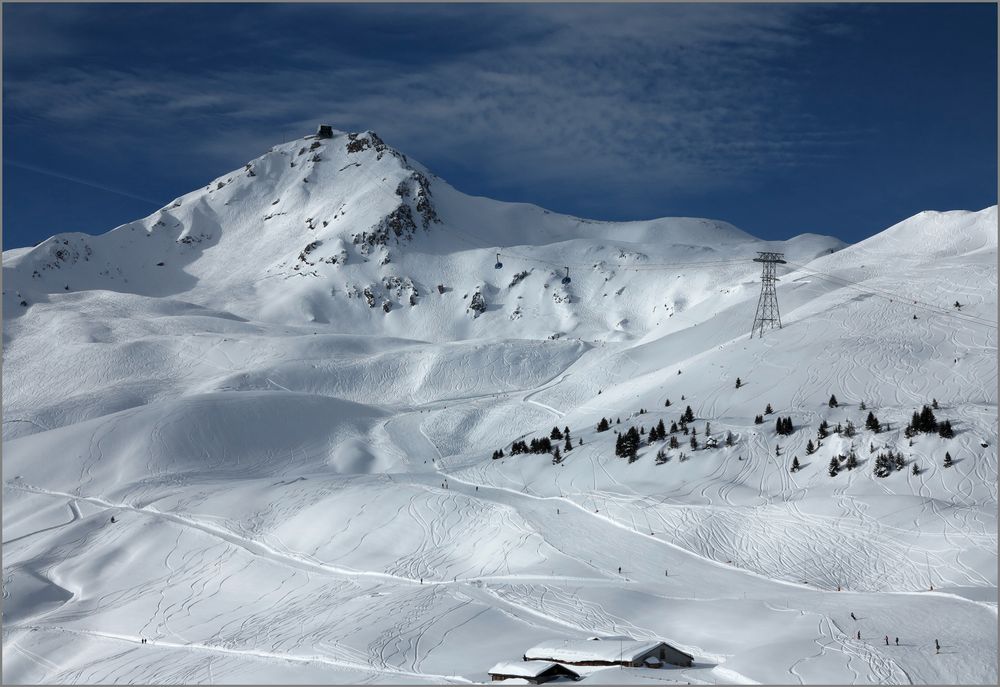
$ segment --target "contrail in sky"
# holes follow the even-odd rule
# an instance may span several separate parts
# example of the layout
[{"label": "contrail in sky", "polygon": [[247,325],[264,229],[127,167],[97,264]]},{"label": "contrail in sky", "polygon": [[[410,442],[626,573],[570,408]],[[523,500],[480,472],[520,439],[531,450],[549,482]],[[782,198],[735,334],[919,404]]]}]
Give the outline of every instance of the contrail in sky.
[{"label": "contrail in sky", "polygon": [[92,188],[101,190],[148,203],[155,206],[161,206],[162,202],[131,193],[123,190],[89,181],[73,176],[28,164],[23,163],[10,160],[4,160],[4,164],[52,177],[68,181]]}]

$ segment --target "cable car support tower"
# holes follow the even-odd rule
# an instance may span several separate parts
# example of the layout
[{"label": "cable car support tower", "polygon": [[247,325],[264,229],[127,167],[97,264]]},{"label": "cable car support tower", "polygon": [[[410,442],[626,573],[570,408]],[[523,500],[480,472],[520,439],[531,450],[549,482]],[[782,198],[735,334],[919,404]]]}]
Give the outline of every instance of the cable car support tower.
[{"label": "cable car support tower", "polygon": [[762,263],[762,287],[753,324],[751,329],[750,338],[753,338],[755,331],[762,339],[765,328],[781,328],[781,323],[775,287],[775,282],[779,280],[776,276],[776,264],[786,264],[783,253],[767,252],[758,252],[758,257],[752,261]]}]

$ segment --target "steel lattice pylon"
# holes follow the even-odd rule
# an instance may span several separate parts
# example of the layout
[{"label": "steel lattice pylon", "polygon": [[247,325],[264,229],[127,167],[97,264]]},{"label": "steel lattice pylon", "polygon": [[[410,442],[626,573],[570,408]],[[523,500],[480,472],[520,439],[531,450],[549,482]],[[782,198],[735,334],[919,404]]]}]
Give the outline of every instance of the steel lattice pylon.
[{"label": "steel lattice pylon", "polygon": [[750,338],[758,331],[761,338],[765,328],[781,328],[780,316],[775,288],[777,264],[786,264],[782,253],[766,252],[758,252],[758,257],[753,261],[762,263],[763,270],[762,275],[762,287],[753,324],[751,329]]}]

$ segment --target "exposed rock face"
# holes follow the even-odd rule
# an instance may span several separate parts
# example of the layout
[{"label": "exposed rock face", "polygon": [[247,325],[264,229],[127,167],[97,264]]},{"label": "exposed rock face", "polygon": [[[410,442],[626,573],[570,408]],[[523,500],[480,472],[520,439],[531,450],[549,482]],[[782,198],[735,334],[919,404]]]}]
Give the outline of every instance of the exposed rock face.
[{"label": "exposed rock face", "polygon": [[487,305],[484,297],[478,289],[473,295],[468,309],[474,312],[474,317],[477,317],[481,314],[486,311]]}]

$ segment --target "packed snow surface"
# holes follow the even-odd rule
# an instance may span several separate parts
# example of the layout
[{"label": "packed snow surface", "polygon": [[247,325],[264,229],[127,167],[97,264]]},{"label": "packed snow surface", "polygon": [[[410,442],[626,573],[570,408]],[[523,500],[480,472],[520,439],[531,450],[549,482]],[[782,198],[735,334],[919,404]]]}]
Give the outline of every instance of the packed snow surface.
[{"label": "packed snow surface", "polygon": [[[369,132],[308,137],[278,146],[157,211],[99,236],[61,233],[36,246],[3,253],[3,680],[10,683],[467,683],[488,681],[488,668],[546,641],[569,646],[595,636],[666,642],[694,656],[694,666],[581,670],[587,683],[997,683],[997,210],[923,212],[858,244],[807,234],[784,241],[760,241],[725,222],[681,217],[614,224],[466,196]],[[787,263],[778,269],[782,328],[747,338],[760,291],[757,251],[783,251]],[[950,421],[955,436],[905,431],[914,413],[933,403],[936,422]],[[615,456],[617,433],[642,428],[635,461]],[[513,441],[550,438],[562,463],[549,453],[511,454]],[[694,421],[650,445],[648,432],[662,420],[668,431],[690,405]],[[777,434],[777,418],[791,418],[791,434]],[[620,651],[618,639],[586,643]],[[891,452],[887,477],[874,474]]]}]

